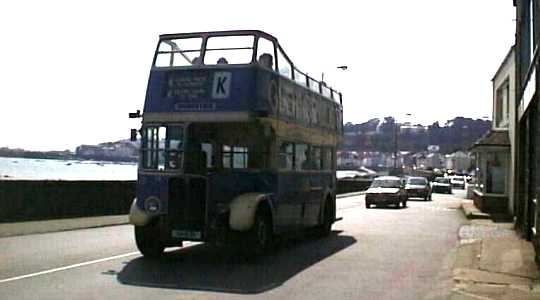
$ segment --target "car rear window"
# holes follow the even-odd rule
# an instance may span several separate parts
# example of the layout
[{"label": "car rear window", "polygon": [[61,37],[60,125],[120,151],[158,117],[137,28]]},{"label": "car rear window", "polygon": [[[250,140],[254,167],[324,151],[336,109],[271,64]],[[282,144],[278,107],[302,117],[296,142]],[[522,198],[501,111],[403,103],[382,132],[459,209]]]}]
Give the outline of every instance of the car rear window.
[{"label": "car rear window", "polygon": [[448,178],[437,178],[436,177],[435,182],[440,183],[448,183],[450,182]]},{"label": "car rear window", "polygon": [[371,187],[375,187],[394,188],[399,188],[400,186],[400,180],[386,180],[388,179],[382,180],[378,180],[376,179],[372,182]]},{"label": "car rear window", "polygon": [[415,185],[425,185],[427,184],[427,180],[424,178],[411,178],[408,180],[408,184]]}]

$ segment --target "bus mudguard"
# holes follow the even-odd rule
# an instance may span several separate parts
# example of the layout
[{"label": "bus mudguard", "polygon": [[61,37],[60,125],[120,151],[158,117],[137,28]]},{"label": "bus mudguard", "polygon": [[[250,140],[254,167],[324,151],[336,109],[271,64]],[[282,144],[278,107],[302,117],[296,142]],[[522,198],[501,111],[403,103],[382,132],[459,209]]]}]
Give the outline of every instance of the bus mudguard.
[{"label": "bus mudguard", "polygon": [[265,202],[269,205],[271,210],[273,211],[271,201],[269,201],[268,195],[256,193],[248,193],[236,197],[230,204],[230,208],[229,225],[231,229],[238,231],[245,231],[250,230],[254,223],[255,216],[257,208],[260,203]]},{"label": "bus mudguard", "polygon": [[147,214],[144,210],[140,209],[137,205],[137,199],[135,198],[131,206],[130,210],[129,219],[129,223],[136,226],[142,226],[146,225],[150,222],[151,218],[151,216]]}]

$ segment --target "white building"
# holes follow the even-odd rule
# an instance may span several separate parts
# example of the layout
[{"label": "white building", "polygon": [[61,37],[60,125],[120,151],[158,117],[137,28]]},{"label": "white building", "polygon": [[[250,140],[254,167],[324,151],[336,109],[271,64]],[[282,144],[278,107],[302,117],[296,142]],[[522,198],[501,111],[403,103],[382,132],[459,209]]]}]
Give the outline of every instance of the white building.
[{"label": "white building", "polygon": [[476,155],[477,183],[475,187],[474,196],[475,205],[483,211],[491,213],[506,213],[511,216],[515,214],[514,205],[514,167],[517,155],[516,148],[513,144],[515,135],[514,130],[516,105],[514,88],[515,84],[515,56],[514,47],[512,47],[492,79],[493,85],[492,115],[493,119],[491,130],[473,145],[471,149]]},{"label": "white building", "polygon": [[472,160],[470,156],[466,153],[462,151],[458,151],[451,154],[445,156],[446,161],[445,165],[446,169],[450,170],[454,170],[454,171],[459,173],[463,173],[469,170],[471,166],[472,162]]}]

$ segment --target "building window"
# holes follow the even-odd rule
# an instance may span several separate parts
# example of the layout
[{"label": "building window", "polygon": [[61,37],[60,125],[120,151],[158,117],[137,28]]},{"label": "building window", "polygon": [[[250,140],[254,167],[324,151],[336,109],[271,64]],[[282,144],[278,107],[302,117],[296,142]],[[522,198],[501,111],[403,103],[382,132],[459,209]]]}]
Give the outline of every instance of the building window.
[{"label": "building window", "polygon": [[486,160],[485,187],[485,193],[506,194],[506,172],[507,166],[505,157],[505,153],[497,152],[490,152],[485,154]]},{"label": "building window", "polygon": [[495,112],[495,120],[496,127],[508,127],[509,113],[509,94],[510,96],[509,82],[507,79],[496,91]]}]

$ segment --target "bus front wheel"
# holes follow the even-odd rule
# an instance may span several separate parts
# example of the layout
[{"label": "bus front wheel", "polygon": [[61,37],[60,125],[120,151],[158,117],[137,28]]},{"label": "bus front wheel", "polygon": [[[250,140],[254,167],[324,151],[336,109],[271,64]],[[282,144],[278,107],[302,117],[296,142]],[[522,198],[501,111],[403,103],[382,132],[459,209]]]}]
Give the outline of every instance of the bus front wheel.
[{"label": "bus front wheel", "polygon": [[250,233],[250,237],[252,242],[252,250],[254,254],[259,255],[264,253],[268,251],[271,247],[273,239],[273,233],[270,213],[264,208],[259,208],[256,213],[255,217],[255,221]]},{"label": "bus front wheel", "polygon": [[146,257],[153,258],[158,258],[162,255],[165,248],[163,244],[159,239],[159,228],[157,224],[151,224],[144,226],[135,226],[135,239],[137,247],[142,254]]}]

